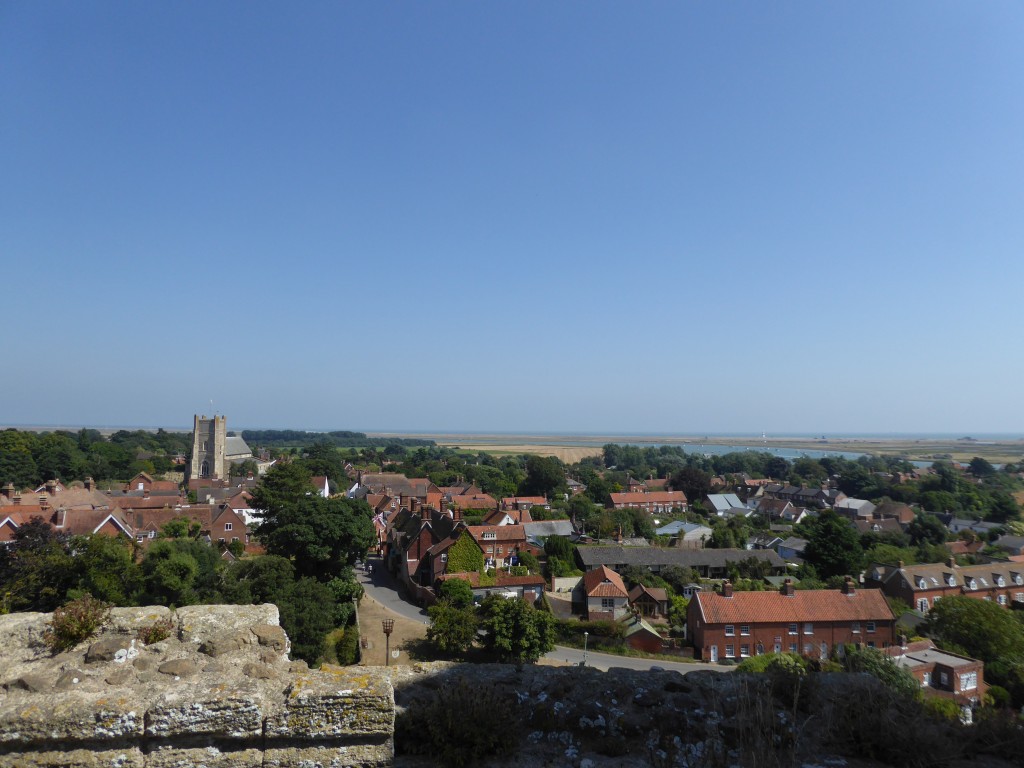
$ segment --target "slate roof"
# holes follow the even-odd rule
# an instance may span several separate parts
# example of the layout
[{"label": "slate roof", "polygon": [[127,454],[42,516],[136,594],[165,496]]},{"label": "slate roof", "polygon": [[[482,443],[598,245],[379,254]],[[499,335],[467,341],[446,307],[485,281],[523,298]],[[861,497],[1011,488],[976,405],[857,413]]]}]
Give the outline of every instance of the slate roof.
[{"label": "slate roof", "polygon": [[[979,565],[949,567],[948,563],[910,565],[899,568],[892,568],[883,578],[886,583],[893,580],[902,581],[904,585],[914,590],[959,587],[966,593],[979,589],[990,589],[998,586],[999,578],[1002,578],[1005,586],[1024,586],[1024,566],[1018,563],[990,563]],[[949,583],[952,578],[953,584]]]},{"label": "slate roof", "polygon": [[544,521],[525,523],[523,525],[525,533],[528,538],[542,538],[552,536],[571,536],[574,532],[572,524],[569,520],[554,520],[550,521]]},{"label": "slate roof", "polygon": [[624,504],[685,504],[687,500],[685,493],[681,491],[656,491],[652,492],[640,492],[612,493],[610,494],[613,505]]},{"label": "slate roof", "polygon": [[738,562],[751,557],[768,561],[773,567],[784,568],[785,562],[772,550],[716,549],[689,550],[674,548],[603,546],[582,546],[577,548],[577,556],[586,569],[591,569],[603,565],[632,565],[660,567],[674,565],[685,567],[706,566],[720,568],[732,562]]},{"label": "slate roof", "polygon": [[858,589],[849,595],[839,590],[815,590],[795,591],[790,597],[777,592],[734,592],[731,598],[714,592],[702,592],[695,595],[702,619],[709,624],[784,623],[855,621],[893,621],[894,617],[880,589]]},{"label": "slate roof", "polygon": [[225,456],[228,458],[239,456],[252,456],[252,451],[241,436],[227,436],[225,439]]},{"label": "slate roof", "polygon": [[742,508],[745,506],[736,494],[708,494],[707,499],[716,512],[722,512],[734,508]]}]

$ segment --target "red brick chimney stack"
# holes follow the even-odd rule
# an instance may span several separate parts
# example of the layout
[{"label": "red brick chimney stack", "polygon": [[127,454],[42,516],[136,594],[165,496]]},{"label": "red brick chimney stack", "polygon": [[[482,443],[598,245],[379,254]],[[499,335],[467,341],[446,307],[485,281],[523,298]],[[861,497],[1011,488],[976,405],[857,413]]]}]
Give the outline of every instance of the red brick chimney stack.
[{"label": "red brick chimney stack", "polygon": [[794,588],[791,578],[786,578],[782,586],[781,590],[781,594],[785,596],[794,596]]}]

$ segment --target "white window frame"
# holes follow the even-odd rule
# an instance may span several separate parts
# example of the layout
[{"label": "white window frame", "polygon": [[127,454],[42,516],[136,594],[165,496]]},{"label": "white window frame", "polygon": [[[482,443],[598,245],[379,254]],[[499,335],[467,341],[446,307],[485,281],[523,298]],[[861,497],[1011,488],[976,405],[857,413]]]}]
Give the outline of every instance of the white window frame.
[{"label": "white window frame", "polygon": [[735,648],[734,644],[725,644],[725,658],[735,658]]},{"label": "white window frame", "polygon": [[872,621],[868,621],[866,624],[866,629],[867,633],[876,633],[876,622]]},{"label": "white window frame", "polygon": [[740,636],[750,636],[750,627],[749,623],[744,625],[740,625]]},{"label": "white window frame", "polygon": [[233,523],[225,523],[224,525],[224,529],[225,531],[229,531],[233,530]]},{"label": "white window frame", "polygon": [[976,690],[978,686],[978,675],[976,671],[969,672],[966,672],[959,675],[960,687],[960,691],[972,690]]},{"label": "white window frame", "polygon": [[735,636],[735,625],[731,624],[726,624],[724,629],[724,633],[726,637],[731,637]]},{"label": "white window frame", "polygon": [[805,622],[803,626],[803,635],[813,635],[814,633],[813,627],[813,623]]}]

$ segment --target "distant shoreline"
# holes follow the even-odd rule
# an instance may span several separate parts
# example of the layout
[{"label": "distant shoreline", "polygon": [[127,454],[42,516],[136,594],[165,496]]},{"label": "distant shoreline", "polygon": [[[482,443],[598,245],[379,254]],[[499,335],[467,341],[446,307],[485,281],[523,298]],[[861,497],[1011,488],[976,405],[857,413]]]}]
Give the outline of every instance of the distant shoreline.
[{"label": "distant shoreline", "polygon": [[[602,434],[575,432],[546,433],[379,431],[365,431],[366,436],[377,438],[399,437],[431,439],[443,446],[454,446],[494,453],[536,453],[569,457],[580,457],[599,453],[602,446],[609,443],[655,446],[668,445],[699,453],[702,446],[725,446],[745,450],[778,450],[899,456],[916,461],[929,461],[943,456],[958,461],[968,461],[977,455],[994,462],[1018,462],[1024,460],[1024,439],[1013,434],[997,435],[982,432],[978,438],[967,434],[956,438],[939,434],[852,435],[828,437],[812,437],[795,435],[773,436],[726,434],[689,435],[642,433],[631,434],[619,433]],[[191,427],[115,426],[86,427],[109,435],[121,429],[155,431],[161,428],[169,432],[189,432]],[[0,429],[12,428],[27,431],[80,430],[82,425],[4,425]]]}]

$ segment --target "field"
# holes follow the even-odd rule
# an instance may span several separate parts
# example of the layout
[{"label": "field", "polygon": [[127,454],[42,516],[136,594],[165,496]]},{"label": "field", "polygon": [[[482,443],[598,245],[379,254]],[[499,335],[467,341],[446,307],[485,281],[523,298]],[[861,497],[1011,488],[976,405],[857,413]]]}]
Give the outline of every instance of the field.
[{"label": "field", "polygon": [[702,446],[734,446],[738,449],[753,448],[850,452],[904,457],[911,460],[926,461],[949,457],[965,463],[977,455],[995,463],[1018,462],[1024,460],[1024,439],[974,440],[966,437],[959,439],[902,439],[843,437],[828,438],[764,438],[760,436],[747,437],[619,435],[542,435],[456,434],[416,435],[433,439],[440,445],[490,453],[497,455],[528,454],[556,456],[569,464],[585,457],[600,454],[602,446],[607,443],[626,443],[642,445],[677,445],[689,451],[700,451]]}]

